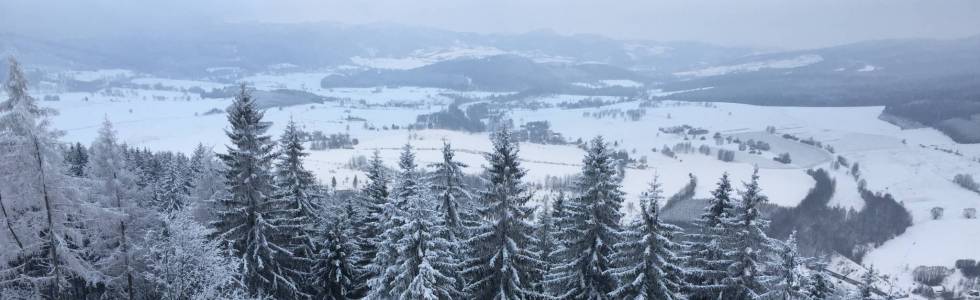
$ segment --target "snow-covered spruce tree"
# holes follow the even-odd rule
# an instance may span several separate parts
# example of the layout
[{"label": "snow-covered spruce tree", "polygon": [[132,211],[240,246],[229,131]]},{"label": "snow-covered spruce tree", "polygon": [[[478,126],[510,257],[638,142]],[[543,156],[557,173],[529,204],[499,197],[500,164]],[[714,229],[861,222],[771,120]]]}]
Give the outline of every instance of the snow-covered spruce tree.
[{"label": "snow-covered spruce tree", "polygon": [[668,300],[684,298],[681,289],[683,284],[682,267],[679,263],[679,257],[676,253],[681,246],[673,240],[680,234],[680,228],[663,222],[659,219],[659,204],[663,199],[661,185],[655,177],[649,189],[640,200],[640,214],[626,229],[622,239],[615,247],[614,263],[615,267],[611,272],[618,281],[618,288],[608,295],[615,299],[659,299]]},{"label": "snow-covered spruce tree", "polygon": [[64,158],[66,164],[68,168],[68,174],[77,177],[85,177],[87,172],[86,171],[89,161],[89,157],[88,150],[80,143],[76,143],[69,146]]},{"label": "snow-covered spruce tree", "polygon": [[323,212],[319,208],[323,196],[320,188],[316,183],[315,176],[303,166],[303,157],[308,156],[302,144],[301,133],[294,122],[290,120],[280,140],[280,156],[276,168],[275,182],[277,187],[275,197],[278,201],[282,201],[286,204],[287,216],[291,226],[299,226],[304,230],[296,231],[300,235],[295,237],[296,245],[292,245],[303,257],[311,257],[315,251],[312,239],[319,214]]},{"label": "snow-covered spruce tree", "polygon": [[152,218],[147,217],[136,201],[137,188],[134,176],[125,165],[125,159],[122,155],[122,150],[117,141],[116,134],[110,122],[106,118],[95,142],[90,146],[91,160],[88,172],[95,185],[93,192],[96,202],[105,207],[111,208],[121,215],[117,217],[96,220],[112,230],[100,231],[101,239],[96,240],[94,245],[103,257],[99,263],[100,268],[109,278],[108,286],[113,290],[122,292],[119,297],[135,299],[134,277],[135,261],[133,249],[139,235],[138,231],[142,226],[133,226],[138,221],[145,223]]},{"label": "snow-covered spruce tree", "polygon": [[552,235],[555,241],[554,249],[550,254],[548,260],[544,262],[550,265],[546,268],[550,270],[555,264],[559,263],[558,258],[558,252],[563,245],[561,241],[567,238],[565,229],[571,227],[569,223],[570,219],[566,217],[568,213],[568,201],[564,191],[561,189],[551,205],[551,221],[553,225]]},{"label": "snow-covered spruce tree", "polygon": [[303,166],[303,158],[309,155],[303,146],[301,132],[294,121],[290,120],[280,140],[281,153],[276,168],[276,180],[280,190],[280,197],[288,198],[291,203],[291,209],[297,210],[302,217],[314,218],[318,215],[320,196],[316,184],[316,177]]},{"label": "snow-covered spruce tree", "polygon": [[720,179],[704,212],[696,222],[696,232],[688,234],[688,241],[684,244],[683,257],[685,268],[686,293],[690,299],[715,299],[726,296],[728,292],[722,282],[728,275],[727,268],[732,262],[726,255],[724,241],[724,236],[727,224],[725,220],[729,217],[734,202],[731,198],[732,188],[726,172]]},{"label": "snow-covered spruce tree", "polygon": [[554,231],[555,247],[546,263],[548,272],[544,274],[544,280],[543,284],[546,295],[553,298],[563,294],[566,290],[563,285],[564,281],[557,281],[553,280],[557,274],[560,266],[564,265],[567,261],[571,259],[569,256],[570,252],[566,250],[570,241],[577,239],[580,233],[575,223],[582,218],[579,214],[584,210],[572,208],[580,204],[578,202],[569,200],[562,191],[559,194],[552,206],[552,215],[554,226]]},{"label": "snow-covered spruce tree", "polygon": [[201,143],[195,148],[190,161],[190,165],[193,185],[192,198],[198,201],[212,201],[216,199],[218,195],[226,190],[224,183],[223,175],[225,169],[223,163],[217,159],[215,154],[210,147],[206,147]]},{"label": "snow-covered spruce tree", "polygon": [[[92,237],[89,229],[100,230],[90,221],[105,216],[106,212],[98,207],[84,202],[79,194],[80,183],[77,178],[67,175],[58,138],[60,133],[50,127],[48,117],[55,111],[39,107],[35,99],[27,94],[27,82],[16,60],[10,59],[10,71],[6,87],[8,99],[0,103],[0,191],[4,222],[14,242],[0,244],[0,293],[26,294],[33,298],[45,297],[55,299],[82,297],[71,293],[85,293],[88,288],[104,281],[104,276],[91,262],[85,241]],[[66,290],[70,286],[78,289]]]},{"label": "snow-covered spruce tree", "polygon": [[370,281],[371,290],[367,296],[371,299],[452,299],[460,296],[457,287],[457,281],[453,276],[457,264],[449,243],[444,237],[446,228],[441,225],[440,215],[425,183],[422,179],[410,147],[406,145],[399,161],[400,173],[389,203],[386,207],[386,215],[391,217],[392,222],[388,223],[382,236],[383,241],[375,261],[375,267],[379,275]]},{"label": "snow-covered spruce tree", "polygon": [[189,166],[188,166],[191,177],[195,179],[199,175],[203,172],[204,165],[209,156],[210,149],[202,143],[198,143],[198,144],[193,151],[189,160]]},{"label": "snow-covered spruce tree", "polygon": [[779,264],[770,264],[770,270],[766,271],[774,278],[767,285],[768,292],[762,298],[791,299],[804,298],[803,286],[806,279],[799,269],[808,261],[798,254],[798,248],[796,238],[796,233],[794,230],[787,239],[787,240],[781,243],[778,252]]},{"label": "snow-covered spruce tree", "polygon": [[222,198],[228,189],[225,183],[224,174],[226,169],[224,163],[219,160],[212,147],[206,147],[202,144],[198,144],[191,157],[190,166],[192,175],[191,180],[194,189],[191,193],[191,199],[197,203],[202,203],[212,206],[216,204],[216,200]]},{"label": "snow-covered spruce tree", "polygon": [[[367,299],[390,299],[396,297],[394,286],[396,271],[399,255],[397,244],[401,239],[403,232],[399,230],[404,223],[406,203],[401,195],[405,192],[407,183],[417,183],[413,181],[405,181],[405,178],[412,178],[404,175],[406,169],[414,169],[414,155],[406,144],[406,148],[399,161],[400,172],[397,176],[395,185],[382,205],[378,217],[378,235],[374,239],[374,256],[367,267],[367,271],[370,275],[366,282],[368,289]],[[406,165],[409,161],[413,165]]]},{"label": "snow-covered spruce tree", "polygon": [[273,198],[274,186],[271,164],[275,157],[275,145],[266,132],[270,124],[262,121],[263,113],[256,108],[255,101],[244,84],[228,112],[228,118],[232,129],[226,133],[233,144],[227,148],[227,154],[218,154],[227,166],[225,178],[228,189],[227,195],[218,201],[217,218],[212,224],[217,231],[213,234],[222,240],[241,262],[244,283],[251,295],[268,295],[276,297],[295,297],[303,295],[297,281],[307,276],[295,267],[306,262],[303,258],[295,256],[290,246],[294,244],[293,238],[300,234],[304,228],[290,224],[285,208],[287,204],[284,200]]},{"label": "snow-covered spruce tree", "polygon": [[[472,196],[464,182],[464,175],[462,170],[466,165],[455,160],[455,152],[448,142],[444,142],[444,146],[442,150],[442,161],[431,165],[435,170],[428,177],[428,181],[437,204],[436,210],[441,217],[440,226],[445,227],[444,236],[450,246],[450,251],[454,258],[461,262],[466,253],[462,242],[467,236],[467,224],[475,223],[475,219],[472,215]],[[450,274],[457,283],[457,290],[463,290],[465,277],[461,276],[462,268],[458,267]]]},{"label": "snow-covered spruce tree", "polygon": [[[549,276],[559,265],[563,263],[561,258],[562,250],[565,246],[563,241],[570,239],[575,234],[574,230],[565,230],[572,227],[574,219],[566,217],[569,215],[568,206],[570,205],[563,189],[559,191],[555,199],[551,202],[550,207],[549,222],[551,223],[550,236],[551,242],[538,240],[545,236],[538,226],[536,227],[535,246],[535,251],[542,264],[540,270],[541,273],[535,284],[537,290],[542,294],[542,298],[547,299],[562,292],[558,290],[559,286],[554,282],[548,282]],[[544,220],[539,220],[539,226]]]},{"label": "snow-covered spruce tree", "polygon": [[[433,198],[424,182],[416,179],[415,188],[409,188],[413,185],[407,182],[414,172],[407,168],[402,174],[409,178],[402,178],[402,188],[398,190],[398,196],[406,201],[405,221],[400,230],[404,232],[398,246],[401,255],[398,260],[399,272],[396,278],[404,288],[398,288],[401,292],[398,298],[405,299],[448,299],[459,298],[458,264],[454,252],[455,247],[446,239],[448,229],[441,223],[446,217],[441,215]],[[403,168],[410,164],[402,163]]]},{"label": "snow-covered spruce tree", "polygon": [[357,214],[352,202],[348,201],[342,208],[330,208],[330,212],[323,212],[324,215],[334,213],[335,217],[319,219],[319,236],[316,254],[312,268],[313,283],[316,288],[315,299],[325,299],[336,300],[355,299],[358,292],[358,272],[356,264],[358,260],[358,250],[352,221],[357,219]]},{"label": "snow-covered spruce tree", "polygon": [[605,142],[600,136],[591,141],[583,162],[582,176],[578,180],[579,194],[569,201],[566,218],[571,221],[562,240],[563,246],[558,254],[559,262],[547,277],[548,284],[555,288],[553,295],[563,299],[607,299],[616,288],[616,281],[609,272],[612,268],[611,259],[614,245],[619,242],[621,232],[620,223],[621,215],[620,211],[624,194],[621,190],[621,179],[618,175],[612,153]]},{"label": "snow-covered spruce tree", "polygon": [[148,292],[148,298],[154,298],[171,300],[184,299],[239,299],[240,293],[244,288],[239,281],[240,261],[220,248],[221,241],[208,237],[214,232],[193,219],[189,210],[174,212],[164,219],[163,227],[148,231],[144,240],[147,242],[138,249],[146,269],[141,275],[153,288],[152,292]]},{"label": "snow-covered spruce tree", "polygon": [[768,293],[769,287],[779,278],[767,273],[771,270],[778,269],[779,263],[778,251],[781,247],[781,242],[768,237],[765,232],[768,228],[769,221],[761,216],[760,207],[768,201],[766,196],[762,194],[758,182],[758,171],[756,167],[750,182],[746,183],[738,201],[734,206],[729,217],[724,220],[727,234],[725,236],[725,256],[731,259],[728,269],[729,276],[723,279],[721,283],[733,290],[725,296],[731,299],[755,299]]},{"label": "snow-covered spruce tree", "polygon": [[149,150],[132,148],[126,151],[127,165],[131,172],[136,175],[136,182],[142,196],[143,201],[148,204],[152,202],[155,192],[153,189],[157,179],[162,176],[162,168]]},{"label": "snow-covered spruce tree", "polygon": [[464,176],[462,170],[466,165],[458,161],[454,160],[455,152],[449,143],[445,143],[442,152],[442,161],[431,165],[435,170],[431,174],[429,178],[434,194],[438,199],[438,209],[443,217],[442,222],[447,229],[447,239],[452,243],[456,243],[457,240],[464,235],[464,223],[462,215],[469,214],[467,210],[471,195],[463,181]]},{"label": "snow-covered spruce tree", "polygon": [[802,291],[805,299],[820,300],[831,299],[835,293],[835,287],[832,280],[828,276],[823,266],[819,266],[819,267],[812,269],[809,276],[804,279],[806,279],[803,284]]},{"label": "snow-covered spruce tree", "polygon": [[869,300],[876,299],[875,292],[875,285],[878,281],[878,273],[872,264],[863,275],[861,275],[860,279],[860,284],[858,288],[857,292],[854,298],[858,298],[864,300]]},{"label": "snow-covered spruce tree", "polygon": [[370,267],[377,254],[378,246],[381,242],[380,237],[384,230],[382,226],[385,219],[384,210],[388,201],[389,193],[388,186],[389,182],[386,170],[380,157],[380,153],[376,150],[373,154],[369,164],[366,177],[367,182],[361,191],[355,196],[356,208],[360,208],[359,217],[355,222],[358,237],[359,251],[357,266],[360,273],[357,283],[362,286],[358,287],[360,295],[365,292],[366,282],[377,275]]},{"label": "snow-covered spruce tree", "polygon": [[525,299],[536,296],[531,280],[535,274],[540,272],[542,264],[531,249],[534,243],[532,217],[533,209],[526,205],[532,195],[523,179],[527,172],[520,165],[518,155],[518,145],[508,130],[504,129],[492,134],[492,151],[486,155],[489,165],[486,169],[486,186],[479,196],[477,212],[481,223],[473,229],[471,238],[467,241],[468,251],[465,273],[467,280],[466,292],[470,299]]},{"label": "snow-covered spruce tree", "polygon": [[549,272],[553,261],[552,256],[556,252],[558,242],[555,235],[555,220],[553,212],[552,204],[546,199],[537,213],[534,235],[534,243],[533,250],[537,255],[542,264],[538,274],[535,274],[532,280],[534,291],[543,296],[547,294],[544,278]]},{"label": "snow-covered spruce tree", "polygon": [[140,177],[139,181],[144,181],[144,184],[148,191],[152,192],[152,196],[155,196],[158,187],[166,173],[167,169],[167,164],[172,160],[172,153],[154,153],[148,149],[144,149],[143,152],[145,163],[142,168],[142,173],[137,175]]},{"label": "snow-covered spruce tree", "polygon": [[154,203],[157,209],[165,214],[181,210],[189,203],[193,187],[190,181],[186,178],[188,175],[176,158],[164,163],[164,172],[162,177],[156,182],[154,192],[155,192]]}]

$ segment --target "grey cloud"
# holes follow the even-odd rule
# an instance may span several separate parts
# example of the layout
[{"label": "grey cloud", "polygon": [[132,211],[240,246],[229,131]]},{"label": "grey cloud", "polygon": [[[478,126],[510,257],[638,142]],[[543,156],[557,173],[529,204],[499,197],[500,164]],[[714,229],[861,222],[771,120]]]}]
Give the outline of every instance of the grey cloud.
[{"label": "grey cloud", "polygon": [[569,34],[581,33],[598,34],[622,39],[687,40],[702,41],[726,45],[768,46],[786,48],[813,48],[872,39],[925,37],[936,38],[956,38],[980,33],[980,1],[964,0],[936,1],[912,0],[798,0],[794,1],[764,0],[727,1],[723,0],[632,0],[610,1],[586,0],[508,0],[488,1],[466,0],[378,0],[374,1],[290,0],[273,1],[253,0],[174,1],[124,0],[59,1],[47,0],[2,0],[0,4],[0,31],[55,34],[66,36],[105,33],[116,31],[191,28],[197,24],[216,21],[306,22],[325,21],[358,24],[385,22],[475,32],[523,32],[546,28]]}]

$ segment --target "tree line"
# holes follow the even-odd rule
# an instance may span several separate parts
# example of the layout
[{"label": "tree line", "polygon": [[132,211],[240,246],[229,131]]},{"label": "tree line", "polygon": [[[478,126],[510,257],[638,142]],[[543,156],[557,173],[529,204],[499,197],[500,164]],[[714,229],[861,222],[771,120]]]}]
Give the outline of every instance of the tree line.
[{"label": "tree line", "polygon": [[781,238],[796,233],[798,238],[800,251],[805,254],[814,256],[831,253],[838,253],[856,262],[860,263],[868,251],[901,234],[912,225],[912,218],[902,203],[898,202],[889,194],[875,193],[866,189],[863,184],[857,188],[865,206],[860,210],[828,205],[836,190],[836,182],[825,169],[808,170],[809,175],[817,182],[798,206],[790,208],[777,208],[772,214],[772,227],[769,232],[774,237]]},{"label": "tree line", "polygon": [[27,92],[27,84],[16,62],[11,60],[8,99],[0,104],[0,204],[5,229],[0,237],[0,299],[660,299],[837,299],[853,291],[834,285],[820,265],[797,253],[795,238],[780,240],[766,236],[769,223],[758,209],[769,200],[760,190],[758,172],[739,190],[723,174],[695,228],[686,232],[659,219],[663,190],[655,177],[640,201],[637,216],[623,216],[622,177],[611,147],[599,136],[589,142],[576,185],[552,201],[534,206],[535,191],[527,182],[514,135],[504,128],[491,134],[492,144],[480,185],[466,180],[451,144],[445,143],[439,163],[420,167],[410,144],[403,148],[396,169],[386,167],[376,151],[368,164],[365,183],[349,198],[321,184],[302,162],[307,153],[297,126],[291,121],[277,140],[268,134],[269,127],[248,88],[242,85],[227,113],[229,145],[220,154],[200,145],[190,158],[178,153],[141,151],[121,144],[107,119],[90,147],[64,145],[48,121],[53,111],[39,106]]}]

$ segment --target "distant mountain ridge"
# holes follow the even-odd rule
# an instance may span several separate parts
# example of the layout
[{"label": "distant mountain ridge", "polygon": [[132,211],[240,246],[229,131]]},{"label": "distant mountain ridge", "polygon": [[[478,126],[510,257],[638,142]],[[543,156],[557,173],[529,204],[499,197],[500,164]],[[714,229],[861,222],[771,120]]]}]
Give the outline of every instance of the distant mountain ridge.
[{"label": "distant mountain ridge", "polygon": [[807,106],[846,106],[885,105],[888,119],[900,118],[938,128],[960,143],[980,143],[980,35],[967,38],[951,40],[916,39],[869,41],[828,48],[747,56],[723,63],[719,66],[743,66],[758,62],[771,62],[786,61],[805,56],[820,57],[805,64],[783,68],[758,68],[752,71],[715,72],[706,76],[689,76],[693,72],[682,73],[679,79],[659,86],[666,91],[683,91],[666,97],[672,99],[685,100],[734,102],[763,105]]},{"label": "distant mountain ridge", "polygon": [[686,99],[706,99],[757,104],[804,105],[825,106],[882,105],[928,98],[941,99],[978,99],[980,88],[980,35],[965,39],[949,40],[934,40],[922,39],[870,41],[827,48],[747,56],[720,64],[721,66],[787,60],[807,56],[820,58],[812,63],[789,68],[764,68],[749,72],[735,72],[691,78],[685,78],[664,84],[662,88],[666,90],[687,90],[703,87],[713,88],[676,94],[671,97]]},{"label": "distant mountain ridge", "polygon": [[208,76],[207,68],[236,67],[248,72],[262,72],[275,65],[290,64],[302,69],[320,69],[331,66],[358,65],[351,59],[398,58],[412,57],[422,51],[440,51],[457,48],[487,48],[499,50],[503,54],[515,54],[562,58],[577,62],[592,62],[665,74],[706,64],[718,62],[752,53],[753,49],[716,46],[693,42],[622,41],[593,35],[562,35],[547,31],[537,31],[521,34],[481,34],[391,25],[346,25],[331,23],[270,24],[266,23],[234,23],[206,26],[192,32],[134,32],[111,36],[52,41],[0,31],[0,53],[18,55],[28,65],[62,68],[121,68],[163,76],[184,77]]},{"label": "distant mountain ridge", "polygon": [[[347,75],[340,74],[328,76],[321,81],[324,88],[341,87],[405,86],[418,86],[465,90],[516,91],[535,90],[554,93],[566,92],[571,93],[588,93],[603,90],[608,93],[616,93],[616,89],[635,88],[642,87],[647,78],[627,69],[605,64],[539,63],[524,57],[513,55],[499,55],[483,58],[449,60],[407,70],[369,70]],[[589,87],[605,80],[624,80],[638,83],[633,87]]]}]

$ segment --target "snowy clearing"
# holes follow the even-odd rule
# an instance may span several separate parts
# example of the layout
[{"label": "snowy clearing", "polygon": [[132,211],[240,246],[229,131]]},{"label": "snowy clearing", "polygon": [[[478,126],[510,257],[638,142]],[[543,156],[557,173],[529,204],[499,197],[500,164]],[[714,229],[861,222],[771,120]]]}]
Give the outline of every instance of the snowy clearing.
[{"label": "snowy clearing", "polygon": [[705,77],[722,75],[734,73],[751,72],[767,69],[788,69],[801,67],[817,63],[823,61],[823,57],[819,55],[808,54],[789,59],[783,59],[753,62],[741,64],[724,66],[718,66],[701,69],[674,73],[674,75],[684,77]]}]

